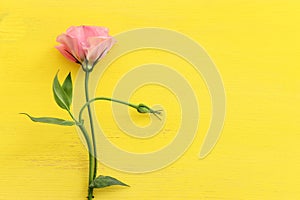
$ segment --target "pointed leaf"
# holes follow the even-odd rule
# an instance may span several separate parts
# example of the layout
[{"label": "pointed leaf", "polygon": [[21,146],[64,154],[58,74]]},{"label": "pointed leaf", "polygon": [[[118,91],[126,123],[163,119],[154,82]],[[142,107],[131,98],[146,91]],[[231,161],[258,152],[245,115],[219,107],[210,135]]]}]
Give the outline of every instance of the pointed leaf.
[{"label": "pointed leaf", "polygon": [[114,185],[128,186],[128,187],[130,186],[112,177],[108,176],[103,176],[101,175],[99,176],[90,184],[90,188],[102,188]]},{"label": "pointed leaf", "polygon": [[57,73],[53,81],[53,90],[54,98],[56,102],[58,105],[59,106],[64,109],[69,110],[70,106],[70,102],[71,103],[65,92],[59,82],[57,77]]},{"label": "pointed leaf", "polygon": [[75,124],[73,121],[70,121],[62,119],[49,117],[38,117],[40,118],[33,117],[26,113],[21,113],[19,114],[23,114],[29,117],[32,121],[36,122],[52,124],[60,125],[65,126],[71,126]]},{"label": "pointed leaf", "polygon": [[70,72],[64,81],[62,85],[62,87],[68,98],[70,103],[72,102],[72,91],[73,89],[71,76],[71,72]]}]

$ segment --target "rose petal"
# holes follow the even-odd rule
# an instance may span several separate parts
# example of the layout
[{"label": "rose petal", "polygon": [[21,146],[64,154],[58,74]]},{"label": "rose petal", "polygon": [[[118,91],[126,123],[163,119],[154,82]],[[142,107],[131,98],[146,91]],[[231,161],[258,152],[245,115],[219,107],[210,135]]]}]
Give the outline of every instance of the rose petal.
[{"label": "rose petal", "polygon": [[72,26],[68,28],[66,32],[66,34],[74,38],[78,38],[76,39],[80,42],[85,40],[85,34],[82,26]]},{"label": "rose petal", "polygon": [[78,39],[65,34],[62,34],[57,37],[57,42],[59,42],[63,45],[64,45],[66,50],[70,53],[79,61],[84,61],[85,57],[85,53],[81,46],[81,45],[78,44]]},{"label": "rose petal", "polygon": [[87,40],[89,44],[90,49],[91,48],[95,48],[94,47],[99,45],[101,43],[110,38],[112,37],[96,36],[98,37],[89,37]]},{"label": "rose petal", "polygon": [[60,53],[68,59],[72,61],[73,62],[78,63],[77,59],[75,57],[74,58],[70,52],[68,52],[67,48],[66,50],[64,45],[58,45],[60,46],[55,46],[60,52]]},{"label": "rose petal", "polygon": [[86,38],[93,37],[109,37],[108,30],[109,32],[108,28],[104,27],[92,26],[82,26],[82,28],[84,32]]},{"label": "rose petal", "polygon": [[[96,64],[102,57],[104,57],[111,48],[115,42],[116,42],[114,38],[110,37],[100,43],[96,44],[96,46],[93,42],[93,48],[89,48],[87,54],[87,60],[88,60],[90,65],[92,66]],[[95,42],[96,40],[96,39],[94,40]],[[94,39],[89,39],[92,40]],[[100,38],[96,38],[98,39]]]}]

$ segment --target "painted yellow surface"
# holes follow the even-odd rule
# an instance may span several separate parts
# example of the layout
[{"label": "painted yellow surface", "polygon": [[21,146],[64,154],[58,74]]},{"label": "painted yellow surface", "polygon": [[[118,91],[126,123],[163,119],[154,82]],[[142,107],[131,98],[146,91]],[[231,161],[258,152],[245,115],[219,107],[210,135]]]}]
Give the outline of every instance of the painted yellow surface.
[{"label": "painted yellow surface", "polygon": [[[149,62],[155,62],[167,64],[185,75],[194,89],[201,106],[201,120],[197,136],[191,146],[181,158],[170,166],[155,172],[144,174],[132,174],[120,172],[100,164],[99,173],[116,177],[131,185],[130,188],[111,187],[95,192],[96,199],[125,199],[129,200],[184,199],[194,200],[203,199],[225,200],[242,199],[300,199],[300,118],[299,113],[300,91],[299,70],[300,40],[300,2],[295,0],[251,1],[223,0],[207,1],[202,0],[146,1],[115,0],[111,1],[74,0],[70,1],[38,0],[0,0],[0,61],[1,65],[0,108],[0,200],[27,199],[75,200],[85,199],[87,182],[87,153],[74,128],[32,123],[18,112],[28,112],[36,116],[52,116],[67,118],[67,114],[57,107],[52,97],[51,84],[55,74],[59,68],[61,79],[71,70],[74,78],[78,69],[76,65],[66,60],[54,49],[56,36],[64,31],[71,25],[79,25],[84,24],[108,26],[112,35],[135,28],[152,27],[168,28],[188,35],[204,47],[217,65],[223,79],[227,98],[227,114],[223,132],[218,144],[209,156],[202,160],[198,159],[199,150],[209,123],[211,105],[208,93],[201,77],[193,74],[191,69],[179,59],[171,55],[161,52],[158,59],[156,51],[142,51],[133,53],[113,64],[106,72],[101,80],[101,90],[97,94],[110,95],[114,83],[133,66]],[[103,111],[102,116],[105,130],[110,130],[109,135],[113,143],[128,151],[141,152],[149,152],[168,144],[172,139],[178,127],[180,110],[177,101],[167,105],[166,99],[175,99],[170,92],[152,86],[139,89],[132,97],[132,101],[153,104],[157,102],[165,103],[169,116],[164,132],[151,139],[140,142],[125,135],[117,127],[112,119],[109,103],[98,104]],[[132,112],[132,119],[144,126],[148,121]]]}]

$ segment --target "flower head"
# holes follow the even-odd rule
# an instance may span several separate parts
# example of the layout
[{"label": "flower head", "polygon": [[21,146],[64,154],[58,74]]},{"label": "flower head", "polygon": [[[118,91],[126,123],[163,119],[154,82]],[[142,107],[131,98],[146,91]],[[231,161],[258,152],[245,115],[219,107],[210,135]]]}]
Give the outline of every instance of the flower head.
[{"label": "flower head", "polygon": [[94,66],[100,59],[104,57],[114,44],[116,40],[108,34],[109,30],[105,27],[89,26],[72,26],[67,29],[66,33],[61,34],[57,37],[56,41],[61,44],[55,47],[67,58],[73,62],[77,63],[82,65],[84,70],[91,70]]}]

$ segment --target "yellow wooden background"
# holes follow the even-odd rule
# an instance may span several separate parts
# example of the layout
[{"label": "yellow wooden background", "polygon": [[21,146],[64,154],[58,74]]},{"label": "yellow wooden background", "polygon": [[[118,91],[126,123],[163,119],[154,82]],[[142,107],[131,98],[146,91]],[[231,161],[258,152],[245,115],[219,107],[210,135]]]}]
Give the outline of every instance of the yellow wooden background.
[{"label": "yellow wooden background", "polygon": [[[227,97],[227,116],[221,138],[212,153],[203,160],[198,159],[199,150],[209,123],[210,109],[209,99],[205,86],[195,87],[196,83],[201,82],[201,77],[194,77],[180,65],[174,56],[162,55],[159,60],[154,52],[149,51],[132,53],[109,69],[101,81],[108,85],[101,87],[103,94],[110,94],[113,83],[121,77],[130,67],[131,63],[135,65],[150,61],[167,63],[187,74],[200,102],[203,116],[195,141],[185,154],[175,163],[159,171],[139,175],[120,172],[103,165],[99,166],[99,173],[114,176],[131,185],[131,188],[110,187],[96,192],[96,199],[126,199],[130,200],[183,199],[227,199],[300,199],[300,120],[299,111],[300,91],[299,70],[300,42],[300,2],[296,0],[257,0],[253,1],[229,0],[196,1],[192,0],[154,1],[142,0],[138,1],[122,0],[103,1],[91,0],[67,0],[63,1],[51,0],[0,0],[0,91],[1,95],[0,104],[0,199],[30,199],[81,200],[86,196],[87,164],[87,153],[74,128],[32,123],[18,112],[28,112],[36,116],[55,116],[65,118],[69,117],[56,106],[52,97],[51,84],[54,76],[59,68],[61,79],[71,70],[75,79],[78,66],[66,60],[54,49],[56,36],[64,31],[71,25],[100,25],[109,27],[112,35],[135,28],[152,27],[160,27],[176,30],[191,37],[205,48],[218,67],[223,79]],[[140,152],[147,152],[167,143],[171,140],[178,125],[178,103],[169,104],[169,109],[175,112],[163,135],[153,139],[152,145],[132,141],[118,130],[112,120],[109,103],[99,105],[104,110],[102,114],[108,117],[104,127],[118,135],[113,142],[125,149]],[[138,102],[164,102],[164,98],[156,94],[149,87],[137,92],[132,99]],[[170,94],[165,91],[166,98],[175,98]],[[132,113],[134,119],[140,117]],[[136,149],[131,148],[134,143]]]}]

